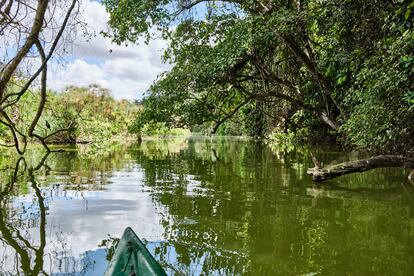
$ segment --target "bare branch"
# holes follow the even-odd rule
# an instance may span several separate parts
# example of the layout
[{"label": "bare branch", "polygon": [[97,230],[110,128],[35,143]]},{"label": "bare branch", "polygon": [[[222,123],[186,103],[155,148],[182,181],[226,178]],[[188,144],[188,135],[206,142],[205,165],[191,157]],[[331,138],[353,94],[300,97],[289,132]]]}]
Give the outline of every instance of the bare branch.
[{"label": "bare branch", "polygon": [[2,73],[0,80],[0,100],[4,99],[3,98],[5,89],[8,82],[12,76],[15,71],[17,67],[23,59],[27,54],[37,38],[40,31],[42,27],[45,14],[47,8],[48,2],[47,0],[39,0],[34,21],[32,26],[31,31],[28,37],[23,45],[17,53],[14,58],[6,67]]}]

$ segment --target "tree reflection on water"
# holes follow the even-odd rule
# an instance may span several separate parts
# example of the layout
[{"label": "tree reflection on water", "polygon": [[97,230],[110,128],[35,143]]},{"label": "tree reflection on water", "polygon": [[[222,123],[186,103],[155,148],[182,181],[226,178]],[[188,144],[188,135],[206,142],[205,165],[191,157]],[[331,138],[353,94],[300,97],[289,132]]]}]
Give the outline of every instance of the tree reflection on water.
[{"label": "tree reflection on water", "polygon": [[[44,156],[37,153],[11,161],[0,156],[1,177],[0,250],[0,274],[47,275],[102,275],[113,251],[113,246],[126,226],[131,226],[144,241],[150,251],[171,275],[263,275],[320,273],[325,274],[409,274],[414,268],[414,191],[413,187],[407,182],[405,171],[384,169],[337,179],[323,186],[315,186],[306,175],[306,168],[312,164],[308,149],[269,147],[258,142],[235,139],[176,139],[172,140],[144,141],[138,145],[111,149],[105,155],[92,156],[76,149]],[[318,148],[311,151],[326,162],[336,162],[359,157],[353,154]]]},{"label": "tree reflection on water", "polygon": [[[132,154],[145,173],[145,185],[151,188],[151,195],[156,206],[167,242],[158,244],[154,250],[157,258],[166,262],[188,275],[239,275],[243,274],[262,275],[323,273],[381,273],[388,274],[399,270],[403,275],[414,268],[412,264],[414,234],[408,226],[413,223],[413,188],[405,182],[404,172],[400,170],[382,170],[332,181],[328,186],[315,186],[306,175],[306,169],[312,163],[307,149],[269,148],[259,142],[228,139],[217,140],[190,141],[180,150],[169,151],[166,142],[148,144],[134,149]],[[355,157],[330,149],[316,149],[317,154],[328,162]]]},{"label": "tree reflection on water", "polygon": [[[0,215],[0,224],[1,240],[16,251],[13,268],[19,264],[22,272],[26,275],[38,275],[42,273],[47,274],[43,271],[44,259],[44,249],[46,245],[46,233],[45,229],[46,219],[46,211],[44,199],[38,186],[35,180],[33,172],[40,169],[43,165],[48,155],[45,155],[37,166],[33,168],[28,168],[26,161],[23,157],[19,158],[16,164],[10,180],[6,185],[5,189],[1,192],[0,197],[1,210]],[[9,198],[18,182],[18,178],[25,176],[26,173],[36,196],[31,205],[24,207],[23,213],[11,212],[8,207],[10,204]],[[30,241],[30,236],[27,232],[22,235],[21,227],[28,223],[39,226],[39,244],[35,246],[33,241]],[[37,209],[36,213],[29,212]]]},{"label": "tree reflection on water", "polygon": [[[62,232],[55,228],[56,240],[51,244],[47,244],[47,237],[53,234],[46,230],[48,210],[49,210],[48,201],[52,200],[54,196],[62,196],[64,193],[58,191],[56,185],[49,189],[38,184],[36,172],[42,171],[46,175],[52,170],[46,163],[50,152],[41,157],[37,156],[34,160],[40,160],[34,166],[32,160],[28,161],[23,157],[18,158],[14,167],[4,168],[7,173],[3,172],[2,177],[0,199],[0,239],[3,244],[4,251],[2,255],[0,275],[47,275],[51,274],[56,275],[73,272],[77,270],[84,271],[94,265],[86,255],[80,261],[72,256],[70,249],[67,245]],[[32,194],[28,197],[19,199],[19,195],[28,188],[32,188]],[[46,253],[46,246],[54,247]]]}]

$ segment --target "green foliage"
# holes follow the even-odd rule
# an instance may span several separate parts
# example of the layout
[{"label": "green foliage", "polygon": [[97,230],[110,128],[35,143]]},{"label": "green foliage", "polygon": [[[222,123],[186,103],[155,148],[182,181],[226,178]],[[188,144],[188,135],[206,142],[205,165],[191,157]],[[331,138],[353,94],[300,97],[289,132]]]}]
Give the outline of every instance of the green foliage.
[{"label": "green foliage", "polygon": [[414,146],[412,139],[414,132],[412,124],[414,120],[412,89],[413,89],[414,63],[412,54],[414,50],[414,32],[406,30],[402,36],[388,39],[377,45],[377,51],[382,54],[375,55],[363,63],[361,69],[355,76],[355,82],[348,92],[346,100],[350,111],[349,119],[343,125],[344,132],[348,134],[345,142],[366,148],[390,150],[401,150],[402,146],[410,147]]},{"label": "green foliage", "polygon": [[191,134],[191,131],[189,129],[179,128],[172,128],[174,129],[170,129],[168,133],[169,136],[187,136]]},{"label": "green foliage", "polygon": [[[261,137],[273,131],[285,133],[287,129],[302,141],[317,140],[337,140],[345,144],[384,151],[412,152],[414,131],[413,121],[414,89],[413,1],[350,0],[338,1],[257,1],[253,0],[223,1],[216,5],[208,6],[202,1],[180,1],[176,0],[148,1],[129,0],[120,1],[105,0],[105,4],[111,16],[109,24],[112,29],[107,34],[117,42],[137,42],[141,34],[149,38],[151,30],[158,29],[171,42],[164,54],[164,59],[174,64],[171,71],[160,76],[150,89],[147,98],[143,101],[144,111],[135,122],[133,128],[140,129],[146,124],[164,122],[168,128],[185,126],[206,132],[216,129],[218,134],[242,134]],[[195,17],[190,15],[195,9],[199,12]]]},{"label": "green foliage", "polygon": [[148,123],[144,124],[138,129],[134,128],[130,129],[131,132],[146,136],[185,136],[191,134],[190,130],[183,128],[168,128],[165,122],[157,122],[155,123]]},{"label": "green foliage", "polygon": [[66,126],[72,122],[76,127],[70,132],[60,137],[55,138],[57,142],[62,142],[66,143],[71,141],[76,142],[92,143],[96,145],[100,144],[102,146],[107,143],[118,139],[124,139],[128,134],[127,127],[137,115],[139,111],[139,106],[131,102],[125,100],[117,101],[111,96],[109,91],[97,85],[93,85],[86,87],[68,87],[62,94],[54,94],[50,101],[50,109],[45,115],[51,118],[50,124],[59,126],[60,128]]},{"label": "green foliage", "polygon": [[296,137],[295,133],[291,132],[284,133],[278,132],[273,132],[268,135],[268,139],[273,143],[278,144],[284,144],[288,145],[292,144],[296,144]]},{"label": "green foliage", "polygon": [[165,123],[159,122],[158,123],[150,124],[146,124],[142,126],[141,132],[143,135],[154,136],[166,136],[168,132],[168,128],[166,127]]},{"label": "green foliage", "polygon": [[[36,132],[43,136],[47,136],[51,133],[58,132],[57,135],[52,136],[46,140],[50,143],[91,143],[98,147],[106,147],[111,141],[125,139],[128,135],[128,131],[127,127],[137,115],[140,108],[134,103],[124,100],[118,101],[111,96],[109,91],[97,85],[91,85],[87,87],[68,87],[63,93],[57,93],[48,91],[48,96],[45,108],[41,118],[36,128]],[[39,95],[36,90],[31,93],[26,93],[16,106],[14,107],[13,116],[17,126],[22,132],[27,131],[30,123],[36,112],[39,99]],[[4,128],[3,125],[0,129],[0,137],[6,141],[10,141],[12,138],[8,132],[1,132]],[[57,132],[63,129],[67,129],[67,131]]]},{"label": "green foliage", "polygon": [[242,109],[239,116],[242,122],[243,126],[243,134],[247,134],[249,136],[256,137],[260,137],[260,138],[264,137],[265,133],[266,122],[264,112],[265,105],[261,101],[257,101],[257,102],[247,105]]},{"label": "green foliage", "polygon": [[404,99],[407,103],[409,105],[409,109],[410,111],[414,110],[414,92],[410,91],[406,93],[405,92]]},{"label": "green foliage", "polygon": [[144,33],[148,36],[150,35],[150,29],[153,24],[158,24],[163,27],[166,23],[172,19],[167,9],[166,4],[170,1],[166,0],[159,1],[147,0],[128,0],[124,1],[114,0],[103,0],[102,2],[106,7],[107,11],[111,14],[109,24],[119,26],[119,28],[111,30],[114,33],[108,32],[104,34],[113,36],[115,41],[119,44],[126,40],[135,41]]}]

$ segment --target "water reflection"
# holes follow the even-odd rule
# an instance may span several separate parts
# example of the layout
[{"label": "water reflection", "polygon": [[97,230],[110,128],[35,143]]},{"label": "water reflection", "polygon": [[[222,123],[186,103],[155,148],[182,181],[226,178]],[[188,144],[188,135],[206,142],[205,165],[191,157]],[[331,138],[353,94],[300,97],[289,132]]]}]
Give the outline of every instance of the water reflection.
[{"label": "water reflection", "polygon": [[[413,251],[413,188],[407,185],[404,170],[380,170],[333,181],[326,187],[313,185],[304,173],[311,162],[306,150],[288,149],[284,148],[271,151],[260,143],[222,139],[202,142],[192,141],[178,153],[168,152],[161,156],[146,153],[145,148],[137,148],[133,156],[144,169],[146,186],[151,187],[154,203],[160,211],[161,223],[165,228],[164,237],[174,246],[163,248],[157,258],[171,261],[170,250],[175,256],[173,265],[193,274],[247,274],[260,275],[352,272],[357,273],[393,273],[397,270],[406,275],[412,269]],[[358,157],[353,154],[345,154],[329,149],[318,149],[316,153],[328,162],[336,162]],[[209,254],[209,247],[214,252],[224,251],[229,254]]]},{"label": "water reflection", "polygon": [[[34,180],[33,173],[34,168],[28,169],[30,180],[36,196],[36,201],[34,204],[24,207],[25,210],[23,214],[17,214],[9,211],[8,206],[12,203],[4,197],[9,194],[13,190],[18,178],[21,176],[20,170],[21,166],[27,167],[26,162],[24,158],[20,158],[17,162],[10,180],[7,184],[5,188],[1,193],[0,198],[1,209],[0,218],[0,224],[1,240],[15,250],[14,261],[15,265],[20,264],[20,269],[27,275],[38,275],[41,271],[42,273],[44,249],[46,244],[45,231],[46,212],[43,198],[37,184]],[[28,237],[23,237],[18,226],[27,223],[34,225],[39,225],[40,245],[35,246],[30,242]],[[35,208],[35,204],[38,209],[38,217],[32,217],[33,212],[27,213]],[[41,162],[45,162],[43,158]],[[6,263],[7,259],[2,263]]]},{"label": "water reflection", "polygon": [[[126,226],[131,226],[146,242],[149,249],[171,275],[228,275],[331,274],[410,274],[414,267],[414,214],[413,187],[406,181],[406,171],[398,169],[386,169],[346,177],[330,182],[329,186],[315,186],[306,175],[306,170],[311,164],[309,149],[270,147],[255,141],[240,139],[193,139],[145,141],[138,145],[117,147],[99,156],[91,156],[87,150],[71,149],[65,153],[53,153],[45,157],[35,151],[24,159],[0,158],[1,175],[0,262],[0,274],[102,275],[111,254],[111,248]],[[354,153],[345,154],[332,148],[311,149],[324,162],[338,162],[359,157]]]},{"label": "water reflection", "polygon": [[[1,210],[0,215],[0,236],[2,253],[0,259],[1,264],[0,269],[0,275],[55,275],[80,274],[84,275],[87,270],[100,273],[101,269],[94,269],[96,261],[90,259],[90,255],[100,253],[100,257],[105,256],[106,252],[91,252],[87,251],[79,256],[74,256],[70,246],[67,242],[66,235],[59,225],[54,225],[50,221],[50,211],[51,203],[55,200],[64,199],[83,198],[83,193],[76,182],[72,182],[63,189],[57,179],[61,172],[57,170],[56,176],[46,160],[50,161],[49,154],[41,155],[36,151],[30,158],[19,157],[12,167],[13,159],[3,162],[0,199]],[[46,181],[50,176],[53,180],[52,184]],[[71,192],[71,187],[77,187]],[[52,156],[52,163],[56,162]]]}]

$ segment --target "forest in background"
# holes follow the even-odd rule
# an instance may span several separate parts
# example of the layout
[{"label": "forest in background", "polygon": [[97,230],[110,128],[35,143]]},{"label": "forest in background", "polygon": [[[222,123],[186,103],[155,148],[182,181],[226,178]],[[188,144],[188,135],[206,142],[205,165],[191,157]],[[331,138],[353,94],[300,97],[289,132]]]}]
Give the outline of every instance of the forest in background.
[{"label": "forest in background", "polygon": [[[39,134],[43,136],[47,144],[91,144],[95,147],[106,147],[115,142],[136,141],[137,137],[132,129],[134,121],[139,117],[143,110],[143,106],[139,101],[125,100],[118,100],[114,98],[109,90],[99,85],[94,84],[85,87],[71,86],[66,87],[62,92],[47,91],[47,99],[42,116],[39,120],[37,127]],[[30,127],[31,118],[35,116],[40,96],[38,89],[24,95],[18,104],[14,106],[11,115],[16,126],[22,133],[27,132]],[[163,123],[148,124],[143,125],[139,133],[144,136],[176,136],[189,134],[189,130],[180,128],[169,128]],[[12,141],[13,137],[4,125],[0,125],[0,140],[3,144]]]},{"label": "forest in background", "polygon": [[[57,144],[92,143],[111,142],[124,139],[128,134],[128,126],[133,119],[140,112],[140,106],[136,103],[126,100],[116,100],[111,96],[110,91],[98,85],[92,85],[85,87],[70,86],[61,92],[47,91],[47,99],[42,116],[39,120],[37,127],[38,134],[46,137],[46,143]],[[27,131],[30,127],[31,118],[35,116],[40,96],[40,92],[35,90],[25,94],[19,102],[13,108],[10,115],[16,127],[23,133]],[[0,125],[0,138],[4,143],[13,139],[10,133],[5,126]]]}]

